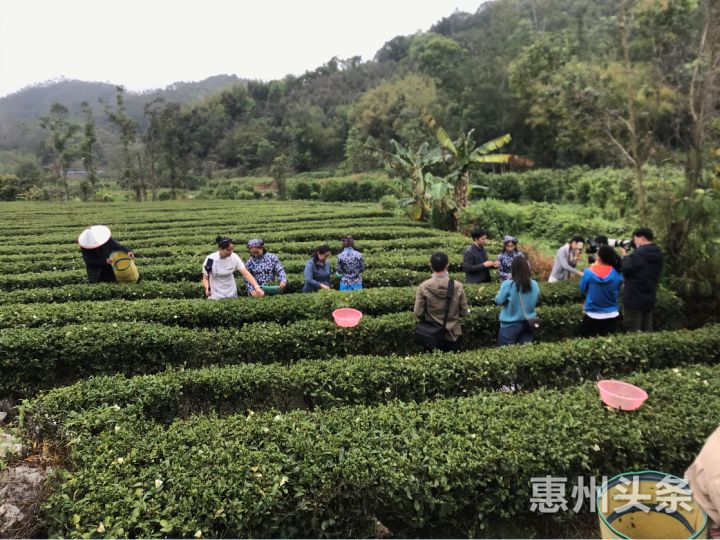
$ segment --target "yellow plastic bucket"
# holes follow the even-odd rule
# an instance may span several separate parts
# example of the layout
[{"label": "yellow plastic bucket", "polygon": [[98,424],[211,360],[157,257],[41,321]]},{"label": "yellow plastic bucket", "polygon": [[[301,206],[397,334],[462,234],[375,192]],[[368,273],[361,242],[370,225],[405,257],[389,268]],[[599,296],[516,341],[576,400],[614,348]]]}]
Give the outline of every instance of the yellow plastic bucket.
[{"label": "yellow plastic bucket", "polygon": [[135,283],[139,280],[139,274],[137,268],[133,259],[129,258],[128,253],[123,251],[115,251],[110,254],[110,258],[113,260],[112,266],[114,274],[118,282]]},{"label": "yellow plastic bucket", "polygon": [[597,492],[597,506],[600,525],[601,537],[605,539],[633,539],[656,538],[693,539],[708,538],[708,518],[700,506],[692,499],[690,488],[685,480],[659,471],[623,472],[604,483]]}]

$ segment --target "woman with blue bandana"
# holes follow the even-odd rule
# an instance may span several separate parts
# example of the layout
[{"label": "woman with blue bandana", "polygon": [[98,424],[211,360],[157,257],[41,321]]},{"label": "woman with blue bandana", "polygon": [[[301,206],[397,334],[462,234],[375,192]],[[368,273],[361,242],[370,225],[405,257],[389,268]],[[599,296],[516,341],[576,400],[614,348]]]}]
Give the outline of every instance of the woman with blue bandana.
[{"label": "woman with blue bandana", "polygon": [[340,291],[362,290],[362,277],[361,275],[364,270],[364,260],[362,254],[354,248],[354,239],[350,236],[346,236],[342,238],[343,251],[337,257],[337,261],[336,270],[340,278]]},{"label": "woman with blue bandana", "polygon": [[498,273],[501,282],[502,282],[512,279],[511,270],[512,263],[515,258],[524,255],[517,248],[518,239],[514,237],[507,235],[503,237],[503,252],[499,254],[497,258],[498,266]]},{"label": "woman with blue bandana", "polygon": [[[276,255],[266,252],[263,239],[252,239],[247,244],[250,256],[245,265],[247,269],[257,282],[262,290],[267,294],[279,294],[285,291],[287,283],[287,277],[284,268]],[[245,279],[248,295],[255,297],[260,296],[256,288]],[[269,285],[278,280],[280,285],[276,286]]]}]

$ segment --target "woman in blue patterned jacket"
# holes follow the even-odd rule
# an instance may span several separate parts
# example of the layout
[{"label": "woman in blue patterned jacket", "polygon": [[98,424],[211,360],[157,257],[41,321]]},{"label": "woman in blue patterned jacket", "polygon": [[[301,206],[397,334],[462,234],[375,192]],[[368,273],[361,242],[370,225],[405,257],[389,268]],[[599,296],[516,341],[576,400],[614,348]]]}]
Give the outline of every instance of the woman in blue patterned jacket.
[{"label": "woman in blue patterned jacket", "polygon": [[[275,294],[284,292],[287,284],[287,277],[282,264],[276,255],[266,252],[263,239],[252,239],[247,244],[250,256],[245,265],[247,269],[252,275],[263,290],[268,294]],[[249,282],[245,279],[248,295],[256,297],[260,295]],[[275,281],[279,281],[278,288],[267,286]]]},{"label": "woman in blue patterned jacket", "polygon": [[336,271],[340,277],[340,291],[362,290],[362,273],[364,270],[364,259],[362,254],[354,248],[354,239],[350,236],[346,236],[342,238],[343,251],[337,257]]},{"label": "woman in blue patterned jacket", "polygon": [[503,251],[498,255],[497,260],[499,264],[498,273],[501,282],[509,280],[512,278],[511,273],[511,269],[513,261],[516,257],[524,255],[517,248],[518,239],[514,237],[507,235],[503,237]]}]

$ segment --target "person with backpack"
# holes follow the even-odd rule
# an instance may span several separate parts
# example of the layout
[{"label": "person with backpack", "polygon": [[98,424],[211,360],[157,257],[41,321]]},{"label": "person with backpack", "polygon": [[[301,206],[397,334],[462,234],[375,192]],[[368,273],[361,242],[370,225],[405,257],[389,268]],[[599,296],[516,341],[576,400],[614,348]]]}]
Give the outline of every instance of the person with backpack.
[{"label": "person with backpack", "polygon": [[534,333],[530,325],[538,319],[535,309],[540,293],[538,283],[530,277],[530,266],[525,256],[518,256],[513,259],[511,267],[511,278],[503,282],[495,299],[496,304],[502,306],[499,318],[500,322],[500,328],[498,339],[498,346],[528,343],[533,341]]},{"label": "person with backpack", "polygon": [[[442,252],[436,252],[431,256],[430,263],[433,274],[431,278],[423,282],[417,289],[414,309],[414,313],[419,322],[416,328],[416,341],[429,350],[436,348],[445,351],[459,351],[462,347],[462,329],[458,318],[469,314],[468,304],[462,283],[451,279],[448,272],[449,264],[448,255]],[[432,332],[438,339],[433,339]]]}]

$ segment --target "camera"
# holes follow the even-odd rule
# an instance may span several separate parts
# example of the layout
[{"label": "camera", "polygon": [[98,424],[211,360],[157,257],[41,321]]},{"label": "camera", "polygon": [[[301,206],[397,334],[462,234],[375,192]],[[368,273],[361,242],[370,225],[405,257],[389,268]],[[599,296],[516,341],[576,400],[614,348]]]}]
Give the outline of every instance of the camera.
[{"label": "camera", "polygon": [[629,249],[635,247],[632,240],[624,239],[610,239],[602,235],[598,235],[594,239],[588,238],[586,251],[589,255],[587,263],[592,264],[596,261],[596,257],[594,255],[603,244],[613,248],[620,248]]}]

